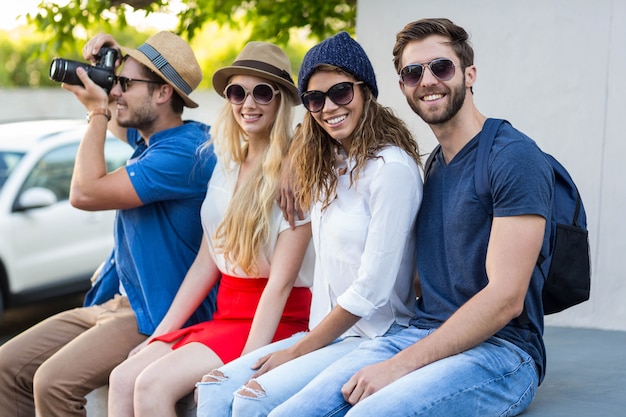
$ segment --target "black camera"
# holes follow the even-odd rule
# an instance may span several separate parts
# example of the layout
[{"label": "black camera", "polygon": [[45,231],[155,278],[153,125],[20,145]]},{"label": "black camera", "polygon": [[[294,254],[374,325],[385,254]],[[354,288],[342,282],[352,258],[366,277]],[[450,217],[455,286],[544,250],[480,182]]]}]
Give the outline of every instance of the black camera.
[{"label": "black camera", "polygon": [[92,65],[62,58],[54,58],[50,67],[50,79],[54,81],[67,83],[73,85],[83,85],[76,73],[76,70],[79,66],[85,69],[90,79],[105,90],[108,94],[116,83],[115,65],[118,55],[117,49],[103,47],[96,56],[97,60],[96,64]]}]

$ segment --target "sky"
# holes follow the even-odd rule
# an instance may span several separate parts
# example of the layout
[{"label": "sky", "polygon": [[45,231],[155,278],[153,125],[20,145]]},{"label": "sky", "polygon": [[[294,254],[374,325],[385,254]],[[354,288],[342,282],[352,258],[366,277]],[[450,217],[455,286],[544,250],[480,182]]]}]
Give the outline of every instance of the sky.
[{"label": "sky", "polygon": [[35,11],[41,0],[13,0],[3,2],[2,9],[2,13],[0,13],[0,29],[5,30],[9,30],[14,28],[21,24],[25,24],[25,18],[23,17],[18,21],[16,16],[22,15],[26,15],[27,13]]}]

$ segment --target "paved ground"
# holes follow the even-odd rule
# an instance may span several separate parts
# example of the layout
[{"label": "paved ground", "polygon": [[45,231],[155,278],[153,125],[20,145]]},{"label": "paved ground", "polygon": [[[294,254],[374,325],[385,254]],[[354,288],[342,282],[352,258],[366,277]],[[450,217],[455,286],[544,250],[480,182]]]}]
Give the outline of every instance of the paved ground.
[{"label": "paved ground", "polygon": [[547,373],[543,383],[539,388],[536,399],[522,416],[527,417],[626,417],[626,332],[548,327],[545,332],[545,338],[548,358]]}]

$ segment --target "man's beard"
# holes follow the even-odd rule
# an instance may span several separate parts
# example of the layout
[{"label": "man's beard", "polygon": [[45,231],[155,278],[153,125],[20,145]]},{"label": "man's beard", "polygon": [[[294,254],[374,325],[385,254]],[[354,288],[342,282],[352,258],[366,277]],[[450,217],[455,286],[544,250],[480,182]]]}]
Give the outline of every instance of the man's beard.
[{"label": "man's beard", "polygon": [[420,108],[419,103],[419,99],[415,99],[416,95],[407,97],[407,101],[412,110],[428,124],[431,125],[442,124],[447,122],[453,118],[459,111],[462,107],[466,96],[465,77],[463,77],[462,83],[458,86],[454,86],[447,95],[450,97],[450,102],[443,112],[434,114]]},{"label": "man's beard", "polygon": [[127,106],[126,112],[128,117],[123,119],[118,119],[117,122],[119,126],[127,128],[134,128],[138,130],[145,130],[153,125],[157,118],[157,114],[151,108],[149,103],[144,103],[140,108],[136,108],[132,110]]}]

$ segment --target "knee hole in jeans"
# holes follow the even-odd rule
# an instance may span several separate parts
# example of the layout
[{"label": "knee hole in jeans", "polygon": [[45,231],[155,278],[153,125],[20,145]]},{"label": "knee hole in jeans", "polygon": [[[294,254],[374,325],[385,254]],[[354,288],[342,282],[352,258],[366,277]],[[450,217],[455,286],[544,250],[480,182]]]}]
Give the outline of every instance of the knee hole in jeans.
[{"label": "knee hole in jeans", "polygon": [[207,374],[203,376],[202,381],[202,382],[217,383],[223,382],[227,380],[228,378],[224,373],[216,369],[214,369]]},{"label": "knee hole in jeans", "polygon": [[243,397],[254,398],[260,398],[265,396],[265,392],[259,383],[255,380],[250,380],[245,386],[241,387],[237,394]]}]

